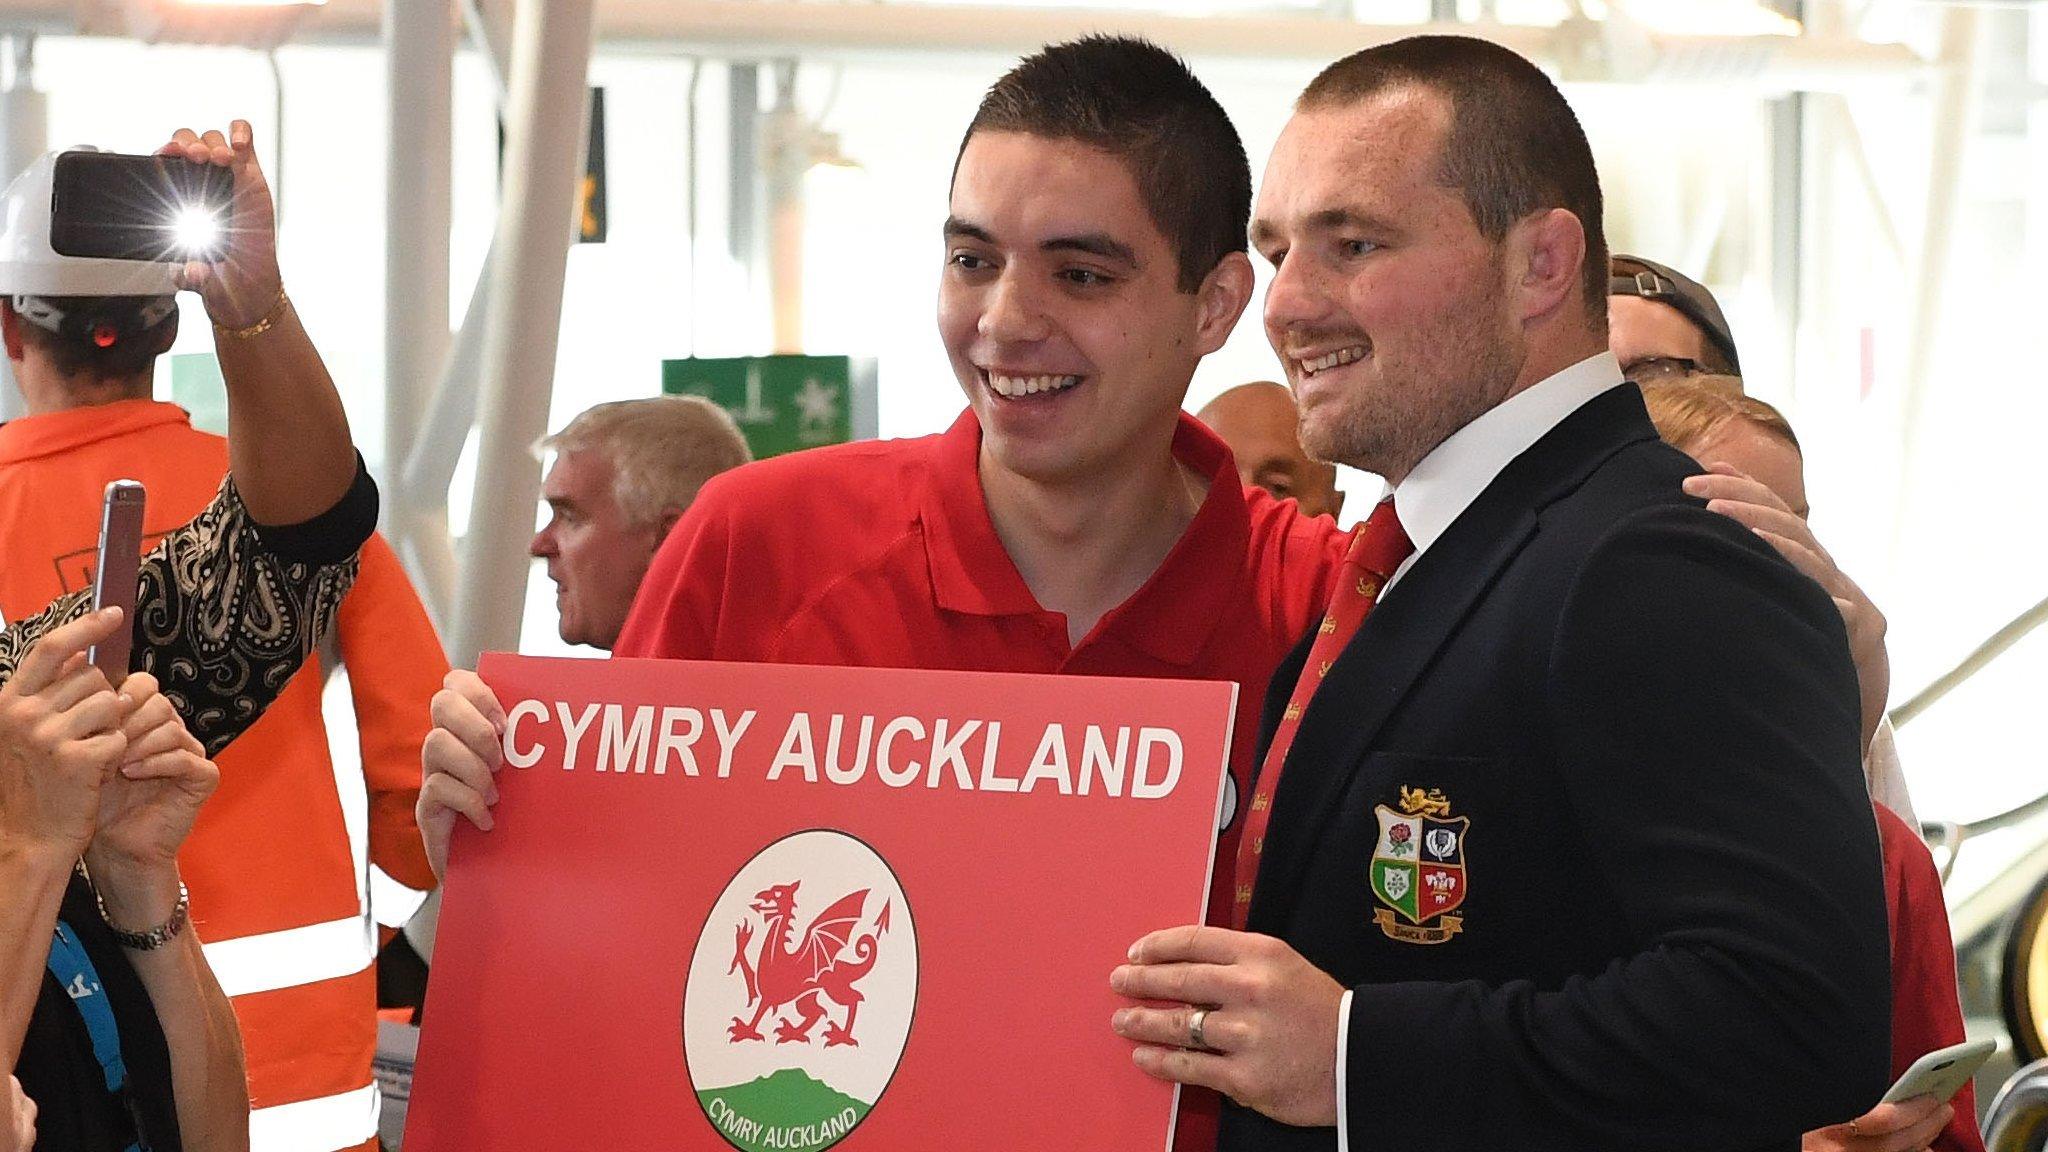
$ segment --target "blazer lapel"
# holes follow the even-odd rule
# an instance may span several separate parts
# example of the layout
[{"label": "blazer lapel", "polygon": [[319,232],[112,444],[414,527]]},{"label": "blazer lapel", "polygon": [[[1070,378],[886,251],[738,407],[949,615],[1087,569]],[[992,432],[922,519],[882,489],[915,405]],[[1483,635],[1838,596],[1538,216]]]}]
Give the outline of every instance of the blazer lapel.
[{"label": "blazer lapel", "polygon": [[[1628,444],[1655,437],[1636,387],[1624,384],[1587,403],[1511,463],[1393,587],[1332,666],[1303,717],[1274,796],[1274,808],[1256,882],[1248,927],[1254,931],[1278,931],[1300,895],[1301,877],[1341,797],[1389,717],[1499,574],[1536,533],[1539,511],[1580,484],[1597,465]],[[1281,698],[1293,688],[1312,634],[1288,657],[1269,692]],[[1270,737],[1273,699],[1270,695],[1260,758]]]}]

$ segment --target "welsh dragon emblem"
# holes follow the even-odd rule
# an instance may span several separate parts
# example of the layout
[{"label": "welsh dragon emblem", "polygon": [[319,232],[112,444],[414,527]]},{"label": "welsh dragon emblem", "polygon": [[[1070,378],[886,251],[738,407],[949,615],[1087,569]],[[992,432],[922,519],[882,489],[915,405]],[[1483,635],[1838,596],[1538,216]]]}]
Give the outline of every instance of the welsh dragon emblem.
[{"label": "welsh dragon emblem", "polygon": [[[733,1018],[727,1030],[730,1043],[764,1040],[760,1027],[765,1017],[776,1017],[776,1043],[808,1043],[819,1020],[826,1020],[824,1047],[858,1046],[853,1024],[864,995],[855,985],[872,971],[881,938],[889,930],[891,906],[886,902],[864,935],[858,929],[870,888],[843,896],[815,918],[792,945],[798,882],[774,885],[757,893],[749,908],[759,914],[766,933],[751,961],[747,952],[755,932],[753,920],[744,920],[735,928],[736,951],[727,975],[739,972],[747,988],[751,1019]],[[825,999],[845,1008],[843,1021],[829,1021]],[[794,1010],[794,1020],[781,1015],[785,1009]]]}]

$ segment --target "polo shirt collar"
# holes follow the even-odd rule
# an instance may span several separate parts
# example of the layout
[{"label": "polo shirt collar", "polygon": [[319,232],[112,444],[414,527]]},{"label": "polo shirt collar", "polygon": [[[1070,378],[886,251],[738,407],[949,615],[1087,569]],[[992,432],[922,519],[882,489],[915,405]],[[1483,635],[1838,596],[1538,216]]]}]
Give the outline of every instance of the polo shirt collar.
[{"label": "polo shirt collar", "polygon": [[69,452],[85,445],[122,436],[154,426],[170,424],[189,424],[189,413],[175,404],[147,399],[135,399],[16,418],[0,425],[0,463],[11,463]]},{"label": "polo shirt collar", "polygon": [[938,606],[949,611],[988,616],[1037,614],[1043,612],[999,539],[986,508],[977,470],[981,431],[973,410],[969,407],[940,438],[933,466],[927,473],[922,519],[934,591]]},{"label": "polo shirt collar", "polygon": [[[1193,663],[1240,588],[1250,534],[1244,492],[1229,448],[1202,424],[1184,412],[1179,416],[1172,444],[1174,458],[1208,480],[1208,494],[1166,559],[1139,590],[1105,616],[1084,644],[1111,635],[1157,659],[1180,666]],[[923,513],[927,553],[937,605],[944,610],[987,616],[1048,614],[1034,597],[996,533],[988,513],[977,469],[982,430],[970,408],[940,438],[934,466],[927,474]]]}]

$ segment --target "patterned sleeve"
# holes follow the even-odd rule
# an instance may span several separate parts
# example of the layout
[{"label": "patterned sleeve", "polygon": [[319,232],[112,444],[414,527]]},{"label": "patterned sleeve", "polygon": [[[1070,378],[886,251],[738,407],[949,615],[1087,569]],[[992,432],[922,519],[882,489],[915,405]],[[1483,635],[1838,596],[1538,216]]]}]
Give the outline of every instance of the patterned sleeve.
[{"label": "patterned sleeve", "polygon": [[[336,508],[309,523],[280,529],[259,526],[251,519],[230,475],[212,502],[193,521],[170,533],[142,560],[134,636],[134,668],[152,674],[211,757],[257,720],[333,625],[340,603],[357,574],[356,552],[377,516],[375,486],[360,468],[355,486]],[[81,591],[52,602],[43,612],[0,631],[0,683],[11,676],[21,657],[44,634],[88,610],[91,592]]]}]

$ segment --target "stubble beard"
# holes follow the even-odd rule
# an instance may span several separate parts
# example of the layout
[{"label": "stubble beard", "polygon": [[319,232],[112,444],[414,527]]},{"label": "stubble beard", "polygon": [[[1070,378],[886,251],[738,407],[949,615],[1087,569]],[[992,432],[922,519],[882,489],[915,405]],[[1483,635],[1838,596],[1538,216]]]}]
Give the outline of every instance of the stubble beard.
[{"label": "stubble beard", "polygon": [[1517,377],[1523,353],[1495,298],[1453,312],[1437,329],[1418,340],[1413,354],[1392,353],[1382,360],[1383,346],[1375,344],[1367,363],[1375,370],[1370,386],[1343,400],[1341,409],[1327,421],[1302,420],[1303,449],[1317,459],[1354,466],[1397,483],[1447,438],[1507,397]]}]

